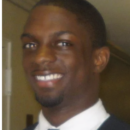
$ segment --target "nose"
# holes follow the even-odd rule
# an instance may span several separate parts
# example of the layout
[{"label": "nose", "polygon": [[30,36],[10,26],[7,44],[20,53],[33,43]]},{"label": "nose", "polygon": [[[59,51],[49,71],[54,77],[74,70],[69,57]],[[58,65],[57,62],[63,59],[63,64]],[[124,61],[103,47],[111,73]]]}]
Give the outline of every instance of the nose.
[{"label": "nose", "polygon": [[36,64],[40,64],[43,63],[41,64],[46,63],[53,62],[57,59],[56,58],[55,54],[52,48],[47,46],[48,45],[43,45],[39,47],[35,53],[34,60],[34,61]]}]

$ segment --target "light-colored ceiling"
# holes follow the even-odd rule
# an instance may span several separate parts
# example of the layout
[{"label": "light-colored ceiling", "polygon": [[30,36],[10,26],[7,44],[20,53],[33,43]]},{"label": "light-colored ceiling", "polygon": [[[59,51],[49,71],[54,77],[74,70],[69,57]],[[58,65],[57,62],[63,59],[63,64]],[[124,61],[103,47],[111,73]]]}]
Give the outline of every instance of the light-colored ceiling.
[{"label": "light-colored ceiling", "polygon": [[[115,45],[120,46],[122,50],[130,56],[130,0],[87,0],[96,7],[102,15],[106,24],[108,36],[108,41],[109,41]],[[23,8],[29,11],[36,2],[40,0],[9,0]]]}]

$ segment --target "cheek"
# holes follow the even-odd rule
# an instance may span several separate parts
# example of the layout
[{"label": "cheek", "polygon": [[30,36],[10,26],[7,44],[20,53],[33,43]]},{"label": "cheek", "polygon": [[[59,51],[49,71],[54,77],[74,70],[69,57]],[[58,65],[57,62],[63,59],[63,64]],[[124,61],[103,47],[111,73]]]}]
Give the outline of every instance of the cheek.
[{"label": "cheek", "polygon": [[82,83],[86,82],[88,78],[91,73],[92,69],[92,63],[90,54],[87,54],[87,57],[84,56],[83,52],[80,52],[76,53],[76,55],[70,57],[72,58],[68,58],[67,66],[69,66],[69,71],[73,76],[72,75],[72,80],[74,80],[74,83]]},{"label": "cheek", "polygon": [[79,65],[77,63],[79,62],[79,58],[77,58],[77,56],[72,53],[68,53],[70,54],[66,54],[59,57],[58,59],[60,59],[62,63],[63,64],[65,69],[70,72],[69,73],[73,72],[77,67]]},{"label": "cheek", "polygon": [[81,52],[79,51],[80,52],[76,52],[70,53],[59,58],[60,60],[61,58],[62,65],[63,63],[65,70],[68,72],[66,73],[72,76],[69,76],[73,78],[72,79],[78,75],[80,76],[81,74],[82,76],[85,71],[85,69],[84,65],[85,67],[84,63],[85,65],[84,61],[85,61],[83,57]]}]

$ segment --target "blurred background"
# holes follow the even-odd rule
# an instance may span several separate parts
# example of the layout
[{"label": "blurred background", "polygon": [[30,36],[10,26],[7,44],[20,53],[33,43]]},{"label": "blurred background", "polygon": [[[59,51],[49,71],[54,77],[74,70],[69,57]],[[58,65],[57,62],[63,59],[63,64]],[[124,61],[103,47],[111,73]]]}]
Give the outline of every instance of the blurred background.
[{"label": "blurred background", "polygon": [[[3,102],[3,130],[21,130],[26,127],[26,126],[36,122],[40,110],[40,106],[35,100],[33,92],[31,88],[26,79],[22,66],[22,47],[20,39],[20,35],[22,34],[24,26],[30,10],[32,7],[38,0],[3,0],[3,43],[2,48],[3,66],[2,70],[3,70]],[[102,99],[107,111],[115,115],[126,122],[130,124],[130,0],[125,0],[121,1],[117,0],[87,0],[91,3],[97,8],[102,15],[106,24],[108,37],[108,45],[111,51],[111,56],[110,61],[106,69],[101,73],[100,95],[101,99]]]}]

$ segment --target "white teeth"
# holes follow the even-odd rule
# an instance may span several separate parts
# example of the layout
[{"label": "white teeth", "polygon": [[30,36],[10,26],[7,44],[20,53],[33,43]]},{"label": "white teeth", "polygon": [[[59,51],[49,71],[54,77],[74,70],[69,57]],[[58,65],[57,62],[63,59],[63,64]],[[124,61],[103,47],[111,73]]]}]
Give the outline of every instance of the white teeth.
[{"label": "white teeth", "polygon": [[63,76],[60,74],[49,74],[51,75],[41,76],[36,76],[36,79],[41,81],[45,81],[52,80],[59,79]]},{"label": "white teeth", "polygon": [[58,75],[56,73],[54,76],[54,79],[57,79],[58,77]]},{"label": "white teeth", "polygon": [[50,75],[46,76],[46,80],[50,80],[50,76],[48,76]]}]

